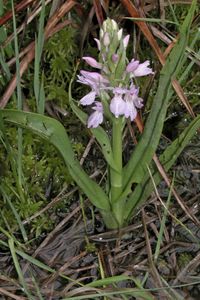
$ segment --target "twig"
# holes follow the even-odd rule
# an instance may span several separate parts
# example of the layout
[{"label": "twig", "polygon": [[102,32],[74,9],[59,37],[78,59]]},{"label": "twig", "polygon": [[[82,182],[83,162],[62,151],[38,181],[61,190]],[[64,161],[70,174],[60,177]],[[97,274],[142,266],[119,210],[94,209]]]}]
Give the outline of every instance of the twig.
[{"label": "twig", "polygon": [[198,255],[187,264],[185,268],[183,268],[179,274],[177,276],[173,283],[173,285],[176,285],[181,278],[185,277],[191,267],[197,268],[199,266],[200,262],[200,252]]},{"label": "twig", "polygon": [[25,300],[27,299],[21,296],[13,295],[15,294],[11,293],[4,289],[0,287],[0,292],[1,296],[2,294],[7,296],[13,299],[18,300]]}]

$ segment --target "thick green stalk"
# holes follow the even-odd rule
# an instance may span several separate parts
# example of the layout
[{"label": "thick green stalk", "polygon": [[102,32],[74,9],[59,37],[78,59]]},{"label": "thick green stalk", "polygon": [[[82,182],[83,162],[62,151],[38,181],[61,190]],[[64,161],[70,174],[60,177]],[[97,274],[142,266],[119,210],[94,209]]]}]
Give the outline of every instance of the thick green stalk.
[{"label": "thick green stalk", "polygon": [[115,118],[113,122],[112,137],[112,144],[113,156],[115,164],[116,170],[111,169],[110,173],[111,191],[111,204],[115,202],[117,202],[116,201],[120,195],[122,188],[122,118]]},{"label": "thick green stalk", "polygon": [[[117,201],[122,191],[122,137],[123,121],[121,117],[120,118],[116,118],[113,120],[112,139],[112,144],[113,156],[115,164],[116,170],[115,170],[111,168],[110,171],[110,180],[111,186],[110,195],[110,199],[112,214],[112,219],[116,221],[116,222],[115,226],[113,223],[112,227],[121,227],[123,222],[122,219],[123,219],[121,203]],[[108,223],[107,225],[110,227]]]}]

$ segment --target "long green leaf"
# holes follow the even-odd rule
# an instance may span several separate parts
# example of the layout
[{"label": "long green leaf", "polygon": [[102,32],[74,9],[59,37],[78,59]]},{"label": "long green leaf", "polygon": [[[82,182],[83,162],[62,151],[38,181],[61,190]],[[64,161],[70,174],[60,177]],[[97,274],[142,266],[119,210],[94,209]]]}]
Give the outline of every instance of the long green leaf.
[{"label": "long green leaf", "polygon": [[[191,123],[180,135],[164,152],[159,158],[160,162],[167,172],[173,165],[178,157],[184,149],[195,134],[198,128],[200,128],[200,116],[197,116]],[[148,198],[153,190],[153,184],[148,174],[146,174],[141,184],[138,184],[133,193],[130,195],[126,204],[126,210],[124,216],[125,220],[131,217],[134,209]],[[152,165],[151,170],[152,175],[154,181],[157,186],[162,179],[162,178],[155,165]]]},{"label": "long green leaf", "polygon": [[182,64],[182,60],[187,43],[190,27],[191,22],[194,12],[196,5],[196,0],[194,0],[189,11],[187,16],[180,30],[180,37],[177,43],[172,51],[169,56],[161,72],[159,82],[158,89],[153,102],[150,113],[146,122],[144,131],[140,140],[128,163],[123,170],[124,176],[123,175],[124,180],[123,184],[124,188],[121,197],[127,196],[131,191],[131,186],[133,182],[140,183],[148,169],[146,167],[150,162],[159,142],[166,114],[168,102],[170,98],[169,94],[172,88],[171,81],[173,78],[179,71]]},{"label": "long green leaf", "polygon": [[17,125],[23,128],[29,129],[43,138],[47,140],[55,146],[63,157],[70,173],[72,177],[80,188],[82,189],[92,203],[98,208],[104,210],[110,210],[109,200],[104,192],[97,183],[94,182],[85,172],[80,165],[78,161],[75,157],[69,138],[64,128],[61,123],[54,119],[38,114],[26,112],[11,110],[1,110],[0,112],[5,122],[9,122]]}]

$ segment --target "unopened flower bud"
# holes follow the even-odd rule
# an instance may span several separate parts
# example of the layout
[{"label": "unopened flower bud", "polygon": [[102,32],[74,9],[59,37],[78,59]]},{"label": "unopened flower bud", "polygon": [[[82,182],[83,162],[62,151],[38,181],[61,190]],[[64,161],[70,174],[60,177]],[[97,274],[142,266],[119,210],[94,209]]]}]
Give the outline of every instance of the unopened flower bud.
[{"label": "unopened flower bud", "polygon": [[100,30],[100,38],[102,39],[104,35],[104,32],[102,28]]},{"label": "unopened flower bud", "polygon": [[119,56],[117,54],[113,54],[112,57],[112,61],[115,63],[117,63],[119,59]]},{"label": "unopened flower bud", "polygon": [[105,32],[103,38],[103,43],[105,47],[109,46],[110,42],[110,40],[109,33],[107,32]]},{"label": "unopened flower bud", "polygon": [[99,39],[94,38],[95,41],[97,45],[99,51],[101,51],[101,44]]},{"label": "unopened flower bud", "polygon": [[117,30],[118,30],[118,26],[116,22],[115,20],[114,22],[113,18],[111,21],[112,25],[112,29]]},{"label": "unopened flower bud", "polygon": [[123,40],[123,44],[125,49],[127,48],[129,41],[130,35],[126,35]]}]

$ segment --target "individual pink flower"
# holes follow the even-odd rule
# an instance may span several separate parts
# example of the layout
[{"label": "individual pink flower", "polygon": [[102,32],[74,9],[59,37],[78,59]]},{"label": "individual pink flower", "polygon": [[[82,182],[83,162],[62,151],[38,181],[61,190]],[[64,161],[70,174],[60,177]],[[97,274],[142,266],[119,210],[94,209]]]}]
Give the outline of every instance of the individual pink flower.
[{"label": "individual pink flower", "polygon": [[151,68],[148,67],[150,63],[148,60],[143,63],[140,64],[138,60],[136,60],[132,59],[130,63],[128,64],[126,68],[126,72],[131,73],[132,73],[134,77],[138,77],[145,76],[150,74],[154,74],[154,73]]},{"label": "individual pink flower", "polygon": [[102,103],[98,102],[95,102],[95,106],[94,106],[91,108],[95,111],[89,116],[88,120],[87,125],[88,123],[88,128],[97,128],[103,121],[103,108]]},{"label": "individual pink flower", "polygon": [[78,75],[78,79],[77,81],[83,84],[90,86],[92,90],[82,98],[81,97],[80,103],[83,105],[88,105],[92,104],[95,100],[96,96],[100,95],[100,91],[104,89],[108,86],[109,82],[109,81],[100,74],[96,72],[90,72],[82,70],[80,72],[81,75]]},{"label": "individual pink flower", "polygon": [[96,72],[92,72],[81,70],[80,73],[82,75],[78,75],[78,79],[77,81],[84,84],[88,85],[92,88],[96,87],[100,88],[101,85],[102,87],[110,83],[109,82],[109,81],[100,74]]},{"label": "individual pink flower", "polygon": [[125,103],[122,97],[125,92],[126,94],[126,89],[117,87],[119,88],[114,88],[113,93],[114,93],[114,97],[111,99],[110,106],[110,110],[115,116],[117,119],[120,115],[124,115],[125,107]]},{"label": "individual pink flower", "polygon": [[136,107],[139,108],[140,108],[144,105],[142,103],[143,99],[138,97],[139,89],[140,88],[136,88],[133,84],[130,89],[131,90],[128,90],[124,97],[125,103],[125,107],[124,114],[126,118],[129,118],[129,116],[131,121],[132,121],[136,118],[137,114],[137,110]]},{"label": "individual pink flower", "polygon": [[102,69],[102,64],[97,62],[94,58],[90,57],[82,57],[82,59],[86,61],[86,63],[92,67],[100,69]]}]

